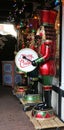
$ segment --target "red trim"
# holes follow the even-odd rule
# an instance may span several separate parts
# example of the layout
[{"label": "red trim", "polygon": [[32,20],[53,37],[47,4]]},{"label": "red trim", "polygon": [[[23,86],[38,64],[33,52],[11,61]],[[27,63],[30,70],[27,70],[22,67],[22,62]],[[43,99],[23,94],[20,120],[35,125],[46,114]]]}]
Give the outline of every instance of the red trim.
[{"label": "red trim", "polygon": [[43,90],[48,91],[48,90],[52,90],[52,86],[45,86],[44,85]]}]

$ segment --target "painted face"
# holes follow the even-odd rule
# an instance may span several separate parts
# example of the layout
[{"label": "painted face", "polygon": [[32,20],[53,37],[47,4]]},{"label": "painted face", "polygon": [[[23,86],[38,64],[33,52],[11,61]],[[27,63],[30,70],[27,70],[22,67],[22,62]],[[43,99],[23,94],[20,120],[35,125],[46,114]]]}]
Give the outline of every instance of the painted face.
[{"label": "painted face", "polygon": [[36,35],[39,35],[42,39],[42,41],[46,39],[45,35],[45,31],[44,26],[40,26],[40,27],[37,31]]}]

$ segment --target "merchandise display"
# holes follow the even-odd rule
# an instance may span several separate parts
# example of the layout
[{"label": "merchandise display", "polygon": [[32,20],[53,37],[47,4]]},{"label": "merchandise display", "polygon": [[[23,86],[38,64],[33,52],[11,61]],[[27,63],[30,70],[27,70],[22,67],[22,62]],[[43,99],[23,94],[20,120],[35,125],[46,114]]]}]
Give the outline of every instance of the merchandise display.
[{"label": "merchandise display", "polygon": [[[63,59],[64,61],[63,55],[64,57],[63,49],[64,45],[63,38],[63,22],[64,24],[63,13],[64,9],[62,6],[62,2],[59,0],[32,0],[34,1],[26,0],[14,0],[10,0],[11,3],[9,3],[10,8],[6,21],[9,22],[9,21],[13,24],[16,34],[15,38],[14,38],[9,35],[3,37],[3,35],[0,36],[1,38],[0,37],[1,45],[4,47],[0,47],[1,52],[2,64],[2,85],[5,86],[10,86],[12,89],[13,97],[16,96],[18,100],[19,99],[21,105],[22,103],[21,109],[23,109],[26,114],[30,119],[36,129],[40,130],[45,129],[60,129],[60,127],[64,127],[64,123],[61,121],[64,121],[64,100],[63,102],[64,94],[64,79],[63,68],[64,64]],[[2,30],[4,26],[0,25],[0,31],[2,34],[1,30]],[[9,50],[10,48],[11,53],[6,50]],[[9,36],[9,41],[7,45],[8,38]],[[15,41],[11,41],[12,38]],[[4,55],[4,60],[3,57],[3,53]],[[22,117],[21,121],[24,118]],[[17,113],[18,115],[18,111],[17,109]],[[3,18],[3,16],[0,17]]]},{"label": "merchandise display", "polygon": [[[38,87],[38,82],[41,82],[42,86],[41,88],[42,92],[42,101],[43,105],[40,107],[42,107],[42,111],[43,115],[45,112],[45,116],[43,117],[44,119],[47,115],[48,113],[49,117],[54,116],[54,114],[53,110],[51,106],[51,98],[53,77],[54,78],[56,74],[56,56],[55,58],[56,52],[56,31],[55,24],[58,12],[58,11],[52,8],[50,2],[48,8],[47,5],[48,3],[46,4],[45,0],[44,1],[44,6],[38,11],[39,15],[36,21],[35,18],[36,17],[30,18],[24,22],[24,26],[22,22],[21,31],[20,30],[21,35],[19,39],[20,42],[19,43],[20,48],[15,57],[15,63],[18,69],[19,70],[27,74],[27,79],[28,83],[27,84],[28,88],[24,96],[22,97],[23,103],[25,102],[29,104],[35,101],[35,105],[37,101],[36,101],[37,99],[33,97],[39,96],[37,95],[39,94]],[[45,105],[46,103],[46,109],[43,109]],[[39,24],[38,22],[39,19]],[[48,112],[49,110],[49,114]]]}]

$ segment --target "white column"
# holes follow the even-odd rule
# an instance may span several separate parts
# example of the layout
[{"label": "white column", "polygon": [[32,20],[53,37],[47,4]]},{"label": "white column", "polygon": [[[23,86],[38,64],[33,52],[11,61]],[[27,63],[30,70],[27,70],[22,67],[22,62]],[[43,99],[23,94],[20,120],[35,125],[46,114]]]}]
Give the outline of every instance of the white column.
[{"label": "white column", "polygon": [[[62,44],[61,57],[61,89],[64,90],[64,6],[62,6]],[[61,44],[61,43],[60,42],[60,44]]]},{"label": "white column", "polygon": [[[59,44],[62,44],[61,57],[61,84],[60,88],[63,92],[64,90],[64,6],[62,6],[62,43]],[[61,96],[61,118],[64,122],[64,97]]]}]

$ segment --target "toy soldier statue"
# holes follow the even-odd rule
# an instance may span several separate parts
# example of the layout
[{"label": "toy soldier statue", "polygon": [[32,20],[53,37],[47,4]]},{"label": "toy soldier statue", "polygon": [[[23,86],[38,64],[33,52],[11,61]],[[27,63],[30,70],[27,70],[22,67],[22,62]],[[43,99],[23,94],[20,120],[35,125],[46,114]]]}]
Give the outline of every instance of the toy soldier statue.
[{"label": "toy soldier statue", "polygon": [[[55,59],[56,43],[56,35],[55,24],[57,13],[57,11],[52,9],[51,8],[48,2],[48,6],[47,6],[46,0],[43,2],[46,3],[46,4],[43,4],[46,6],[42,7],[45,9],[41,9],[40,12],[40,19],[41,25],[38,29],[36,34],[35,41],[38,49],[37,51],[39,54],[39,58],[35,60],[34,60],[32,64],[35,66],[39,64],[39,76],[42,82],[42,86],[43,84],[42,88],[44,93],[44,99],[48,107],[51,107],[51,98],[52,82],[54,75],[55,77],[56,71]],[[40,38],[41,40],[41,44],[39,43],[38,42]]]}]

